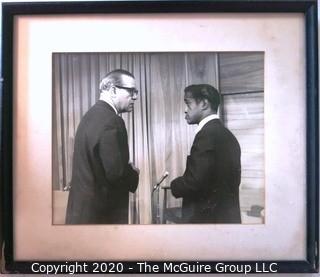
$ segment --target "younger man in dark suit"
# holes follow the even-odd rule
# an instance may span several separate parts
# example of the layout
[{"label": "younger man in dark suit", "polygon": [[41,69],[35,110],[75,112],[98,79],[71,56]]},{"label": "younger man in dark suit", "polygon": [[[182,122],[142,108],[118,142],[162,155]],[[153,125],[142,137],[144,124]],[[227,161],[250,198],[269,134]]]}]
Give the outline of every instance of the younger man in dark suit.
[{"label": "younger man in dark suit", "polygon": [[100,100],[85,114],[80,123],[76,132],[74,149],[71,188],[69,195],[66,218],[66,224],[123,224],[128,223],[128,211],[129,191],[135,192],[138,184],[138,178],[139,170],[129,163],[129,151],[128,146],[127,133],[123,119],[118,114],[132,111],[134,102],[137,98],[137,91],[135,87],[135,80],[133,75],[127,71],[123,70],[114,70],[107,75],[100,83]]},{"label": "younger man in dark suit", "polygon": [[218,117],[217,112],[220,101],[220,96],[217,90],[212,86],[205,84],[186,86],[184,100],[186,105],[185,114],[185,118],[188,124],[198,124],[197,132],[191,150],[190,154],[187,159],[186,168],[183,176],[174,179],[171,183],[171,188],[173,196],[177,198],[183,197],[182,214],[182,219],[183,223],[241,223],[239,200],[239,186],[241,178],[241,166],[240,157],[241,153],[238,141],[230,131],[224,127]]}]

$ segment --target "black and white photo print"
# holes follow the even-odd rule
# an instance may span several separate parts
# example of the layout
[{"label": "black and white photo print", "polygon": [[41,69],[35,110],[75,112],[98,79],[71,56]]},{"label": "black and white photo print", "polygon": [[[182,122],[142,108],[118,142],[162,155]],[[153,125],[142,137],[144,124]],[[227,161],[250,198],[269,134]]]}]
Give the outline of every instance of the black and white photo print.
[{"label": "black and white photo print", "polygon": [[263,224],[265,219],[264,124],[264,52],[148,52],[142,53],[53,53],[52,127],[52,154],[53,224]]}]

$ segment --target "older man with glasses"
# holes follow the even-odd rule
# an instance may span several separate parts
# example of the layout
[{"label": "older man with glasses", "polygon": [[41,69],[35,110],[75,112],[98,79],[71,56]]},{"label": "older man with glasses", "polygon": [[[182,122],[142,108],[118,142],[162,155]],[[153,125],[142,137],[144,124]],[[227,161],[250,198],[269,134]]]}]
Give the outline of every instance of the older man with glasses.
[{"label": "older man with glasses", "polygon": [[66,224],[128,224],[128,212],[129,192],[135,192],[138,184],[139,176],[139,170],[131,163],[129,163],[129,154],[127,133],[124,121],[118,114],[133,111],[134,102],[137,98],[137,91],[134,77],[130,72],[120,69],[110,72],[100,83],[100,98],[94,106],[89,109],[82,119],[76,131],[73,159],[72,177],[66,216]]}]

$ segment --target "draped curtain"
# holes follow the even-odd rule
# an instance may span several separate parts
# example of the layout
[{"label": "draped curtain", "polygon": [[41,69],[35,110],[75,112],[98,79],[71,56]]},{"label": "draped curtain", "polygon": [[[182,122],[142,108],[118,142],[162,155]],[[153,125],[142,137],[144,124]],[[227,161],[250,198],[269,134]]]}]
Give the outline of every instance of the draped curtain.
[{"label": "draped curtain", "polygon": [[[160,208],[160,217],[162,217],[162,206],[158,206],[163,200],[163,190],[160,190],[159,200],[152,196],[152,187],[161,177],[165,171],[169,171],[169,177],[165,180],[164,185],[169,185],[170,181],[183,173],[186,159],[194,137],[194,127],[187,125],[184,119],[184,112],[183,91],[186,86],[193,83],[208,83],[218,86],[217,54],[213,53],[76,53],[54,53],[53,58],[53,162],[53,189],[61,190],[68,185],[71,179],[74,138],[77,127],[82,117],[86,112],[99,98],[99,82],[111,70],[122,68],[132,72],[136,78],[139,95],[132,113],[126,113],[122,115],[127,127],[131,161],[140,169],[140,176],[139,185],[136,193],[130,195],[129,212],[129,223],[150,224],[152,221],[152,213],[156,208]],[[181,205],[180,201],[169,195],[168,206],[173,207]]]}]

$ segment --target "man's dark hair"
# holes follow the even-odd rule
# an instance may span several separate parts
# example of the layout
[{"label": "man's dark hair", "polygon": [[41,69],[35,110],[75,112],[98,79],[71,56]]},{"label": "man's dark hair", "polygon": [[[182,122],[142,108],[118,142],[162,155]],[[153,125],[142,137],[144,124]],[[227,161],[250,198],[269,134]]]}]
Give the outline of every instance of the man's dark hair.
[{"label": "man's dark hair", "polygon": [[126,75],[131,77],[134,78],[134,75],[128,71],[123,69],[118,69],[114,70],[108,73],[105,77],[106,79],[106,77]]},{"label": "man's dark hair", "polygon": [[206,84],[198,84],[194,85],[191,85],[186,87],[184,91],[186,93],[191,93],[192,97],[193,98],[198,102],[202,100],[207,99],[213,111],[216,113],[218,109],[218,107],[220,103],[220,95],[217,89],[210,85]]},{"label": "man's dark hair", "polygon": [[130,77],[134,78],[134,75],[128,71],[126,70],[121,69],[117,69],[110,72],[100,81],[100,85],[99,86],[101,91],[105,89],[109,89],[112,84],[114,85],[123,86],[124,84],[123,80],[123,76],[126,75]]}]

